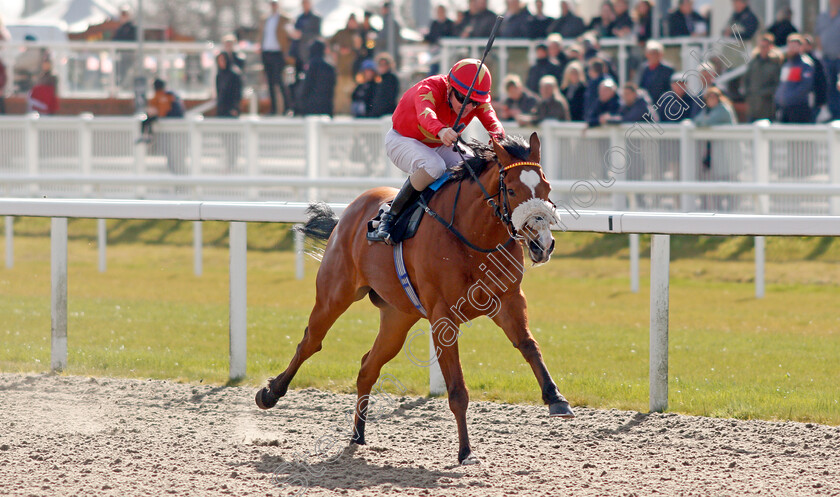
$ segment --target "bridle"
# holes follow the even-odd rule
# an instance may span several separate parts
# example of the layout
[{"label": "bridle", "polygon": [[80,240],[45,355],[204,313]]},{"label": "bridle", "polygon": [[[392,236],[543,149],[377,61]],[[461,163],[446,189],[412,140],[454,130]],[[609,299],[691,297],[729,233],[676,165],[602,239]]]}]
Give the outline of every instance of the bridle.
[{"label": "bridle", "polygon": [[[510,170],[518,167],[529,166],[542,167],[539,163],[528,161],[518,161],[503,167],[499,164],[499,190],[495,195],[491,195],[480,181],[475,171],[464,161],[464,167],[481,190],[485,201],[492,207],[495,216],[503,222],[509,234],[509,238],[505,243],[491,249],[482,248],[472,243],[454,227],[455,214],[460,194],[461,183],[459,182],[458,187],[453,205],[451,221],[447,222],[438,213],[431,209],[425,201],[420,202],[425,212],[438,221],[466,245],[476,251],[483,253],[493,253],[505,248],[515,239],[521,242],[525,239],[518,234],[511,217],[512,211],[509,204],[509,199],[505,182],[506,173]],[[499,196],[499,203],[494,199]]]}]

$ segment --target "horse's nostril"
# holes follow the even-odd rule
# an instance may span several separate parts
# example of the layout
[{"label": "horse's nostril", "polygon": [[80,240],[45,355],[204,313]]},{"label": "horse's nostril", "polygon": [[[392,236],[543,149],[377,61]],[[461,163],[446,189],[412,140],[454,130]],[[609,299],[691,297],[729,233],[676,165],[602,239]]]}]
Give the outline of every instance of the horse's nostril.
[{"label": "horse's nostril", "polygon": [[533,241],[533,240],[529,242],[529,247],[532,252],[541,252],[542,250],[541,246],[535,241]]},{"label": "horse's nostril", "polygon": [[552,237],[552,241],[549,249],[549,253],[553,253],[553,251],[555,247],[555,241]]}]

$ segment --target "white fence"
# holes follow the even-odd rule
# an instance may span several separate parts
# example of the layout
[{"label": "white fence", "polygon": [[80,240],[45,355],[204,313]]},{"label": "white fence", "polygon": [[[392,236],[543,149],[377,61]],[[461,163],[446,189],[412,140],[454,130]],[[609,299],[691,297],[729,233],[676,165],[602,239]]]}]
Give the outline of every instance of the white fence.
[{"label": "white fence", "polygon": [[[0,199],[0,215],[52,217],[51,242],[51,366],[54,371],[67,367],[68,330],[67,325],[67,218],[172,219],[195,221],[230,221],[230,379],[245,377],[246,371],[247,316],[246,301],[247,286],[246,275],[246,222],[300,222],[305,220],[306,203],[254,203],[85,200]],[[586,231],[608,233],[653,233],[651,254],[650,359],[650,411],[666,411],[668,404],[668,335],[670,234],[703,235],[806,236],[840,236],[840,216],[779,216],[609,212],[581,212],[577,218],[560,213],[562,221],[570,231]],[[335,209],[339,214],[345,206],[336,204]],[[432,385],[439,381],[430,378]]]},{"label": "white fence", "polygon": [[[139,136],[139,119],[124,117],[40,117],[34,116],[0,117],[0,196],[22,196],[242,200],[306,200],[349,201],[373,182],[394,183],[403,175],[385,158],[383,134],[390,128],[390,119],[372,120],[313,118],[247,118],[232,120],[197,117],[159,122],[153,144],[135,144]],[[554,185],[553,200],[572,203],[575,192],[565,186],[584,180],[598,192],[583,208],[659,211],[707,211],[737,213],[840,214],[840,198],[832,198],[825,185],[840,185],[840,124],[816,125],[772,125],[765,123],[696,129],[690,121],[679,125],[611,126],[589,129],[581,123],[547,121],[537,128],[521,128],[508,123],[507,132],[525,135],[536,129],[541,135],[544,169]],[[626,151],[627,163],[625,171],[618,175],[605,165],[605,153],[618,149]],[[325,180],[323,185],[302,186],[300,178]],[[467,135],[486,140],[485,134],[473,125]],[[767,186],[766,191],[737,190],[749,184]]]}]

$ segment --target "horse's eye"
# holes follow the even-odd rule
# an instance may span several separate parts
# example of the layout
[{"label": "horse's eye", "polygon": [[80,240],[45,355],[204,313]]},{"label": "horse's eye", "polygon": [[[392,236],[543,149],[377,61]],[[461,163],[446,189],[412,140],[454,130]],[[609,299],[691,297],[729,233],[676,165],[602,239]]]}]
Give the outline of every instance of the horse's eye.
[{"label": "horse's eye", "polygon": [[539,216],[538,216],[535,218],[537,222],[542,222],[544,220],[543,217]]},{"label": "horse's eye", "polygon": [[512,189],[508,189],[507,191],[509,196],[515,196],[515,191]]}]

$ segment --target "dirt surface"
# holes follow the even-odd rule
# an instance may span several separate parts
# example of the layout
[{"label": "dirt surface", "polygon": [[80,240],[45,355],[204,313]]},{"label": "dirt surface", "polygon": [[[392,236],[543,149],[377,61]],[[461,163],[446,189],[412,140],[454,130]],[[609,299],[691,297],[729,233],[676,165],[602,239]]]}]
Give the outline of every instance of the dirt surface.
[{"label": "dirt surface", "polygon": [[455,423],[444,399],[378,397],[368,426],[366,447],[348,447],[350,428],[343,415],[351,410],[356,397],[311,389],[291,391],[272,411],[260,411],[253,403],[254,388],[220,387],[152,381],[36,375],[0,374],[0,493],[4,495],[291,495],[483,495],[840,495],[840,428],[812,424],[747,421],[578,408],[575,420],[549,419],[547,407],[472,402],[468,417],[473,446],[483,463],[464,467],[456,465],[457,441]]}]

